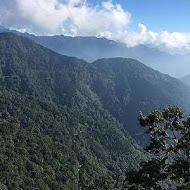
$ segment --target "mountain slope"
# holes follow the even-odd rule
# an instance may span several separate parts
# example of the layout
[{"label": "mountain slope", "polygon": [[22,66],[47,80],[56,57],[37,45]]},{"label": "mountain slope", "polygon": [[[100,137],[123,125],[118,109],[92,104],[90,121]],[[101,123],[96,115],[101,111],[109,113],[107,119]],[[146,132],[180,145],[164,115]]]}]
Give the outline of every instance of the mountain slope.
[{"label": "mountain slope", "polygon": [[138,127],[138,114],[140,110],[147,114],[151,110],[157,109],[161,109],[167,105],[175,104],[181,107],[188,113],[189,111],[190,99],[189,101],[190,94],[190,90],[178,80],[174,78],[168,76],[155,71],[139,62],[131,59],[117,58],[111,59],[104,59],[98,60],[93,63],[93,66],[97,72],[97,76],[92,86],[100,98],[103,103],[105,108],[115,117],[122,123],[125,125],[130,132],[135,138],[134,134],[139,133],[140,136],[137,135],[136,140],[140,139],[142,135],[142,129]]},{"label": "mountain slope", "polygon": [[90,64],[82,60],[70,57],[60,55],[34,43],[34,42],[22,37],[17,36],[13,34],[6,33],[0,35],[0,63],[1,67],[0,84],[24,94],[29,94],[80,110],[82,112],[91,116],[96,115],[96,111],[106,110],[110,112],[130,133],[134,137],[140,141],[142,137],[137,120],[139,111],[149,112],[153,109],[159,109],[169,104],[176,104],[188,111],[190,103],[190,92],[188,88],[178,80],[153,70],[139,62],[131,59],[116,58],[112,59],[102,59]]},{"label": "mountain slope", "polygon": [[59,53],[64,55],[77,57],[91,62],[103,58],[122,57],[135,59],[146,64],[148,66],[159,71],[170,75],[176,77],[185,76],[183,75],[188,74],[188,70],[190,69],[189,64],[190,60],[188,55],[173,55],[162,51],[157,48],[154,48],[143,45],[139,45],[134,47],[127,47],[125,44],[116,42],[105,38],[87,37],[80,37],[58,36],[42,36],[40,37],[31,35],[23,34],[27,37],[42,45]]},{"label": "mountain slope", "polygon": [[20,33],[17,31],[9,30],[4,28],[0,28],[0,32],[4,32],[9,31],[28,38],[33,40],[37,43],[42,45],[52,50],[64,55],[77,57],[83,59],[87,61],[92,62],[98,59],[104,58],[121,57],[128,58],[132,58],[140,61],[144,63],[152,68],[160,71],[160,72],[168,74],[175,77],[181,77],[185,75],[190,74],[188,72],[190,68],[189,63],[190,62],[189,55],[173,55],[155,48],[143,45],[139,45],[135,47],[127,47],[125,44],[116,42],[105,38],[87,37],[73,37],[60,35],[54,36],[38,36],[32,35],[25,33]]},{"label": "mountain slope", "polygon": [[[119,122],[104,108],[97,95],[91,89],[90,84],[93,71],[90,64],[85,61],[60,55],[34,43],[34,42],[22,37],[9,33],[0,34],[0,85],[5,88],[0,87],[0,134],[1,152],[0,157],[1,161],[0,165],[1,171],[0,184],[0,188],[15,190],[16,189],[30,189],[34,188],[45,189],[89,189],[89,186],[96,186],[102,180],[110,183],[114,181],[114,176],[119,175],[123,175],[128,169],[136,166],[140,159],[144,158],[143,152]],[[47,102],[49,99],[54,102]]]},{"label": "mountain slope", "polygon": [[190,87],[190,75],[187,75],[181,78],[180,79],[184,84]]},{"label": "mountain slope", "polygon": [[44,190],[55,189],[73,189],[73,190],[86,187],[93,185],[102,178],[109,182],[113,182],[113,174],[123,174],[126,170],[135,166],[143,156],[140,149],[127,133],[123,131],[119,123],[110,115],[103,112],[95,117],[85,115],[75,110],[59,106],[51,102],[45,102],[30,96],[25,96],[6,89],[0,88],[0,132],[1,136],[0,145],[0,159],[1,161],[0,166],[1,170],[0,183],[0,188],[13,190],[18,189],[32,189],[36,188]]},{"label": "mountain slope", "polygon": [[134,47],[127,47],[125,44],[106,39],[107,38],[85,37],[76,37],[62,36],[64,35],[58,36],[35,36],[33,35],[21,34],[48,48],[59,53],[64,55],[77,57],[83,59],[87,61],[92,62],[98,59],[105,58],[121,57],[126,58],[130,58],[138,60],[144,63],[152,68],[164,73],[169,74],[172,76],[177,76],[184,75],[185,70],[180,67],[179,63],[184,64],[185,68],[187,65],[188,67],[186,57],[180,56],[172,55],[168,53],[160,51],[158,48],[154,48],[143,45],[139,45]]}]

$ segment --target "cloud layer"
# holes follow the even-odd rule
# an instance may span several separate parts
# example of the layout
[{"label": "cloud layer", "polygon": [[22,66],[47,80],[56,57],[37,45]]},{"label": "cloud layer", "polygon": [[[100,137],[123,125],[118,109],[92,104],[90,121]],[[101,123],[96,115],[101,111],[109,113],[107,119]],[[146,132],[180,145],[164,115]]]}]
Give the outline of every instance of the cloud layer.
[{"label": "cloud layer", "polygon": [[130,25],[131,17],[130,13],[123,9],[120,4],[115,4],[110,0],[104,0],[100,6],[93,6],[88,3],[87,0],[1,0],[0,9],[0,23],[6,27],[18,29],[23,32],[31,32],[39,35],[58,34],[89,36],[105,37],[126,43],[129,46],[135,46],[139,44],[149,44],[157,46],[163,46],[167,48],[188,48],[188,44],[190,40],[190,35],[173,32],[172,34],[166,31],[158,33],[148,30],[144,24],[138,24],[139,30],[138,32],[128,32],[127,30]]},{"label": "cloud layer", "polygon": [[59,33],[66,33],[76,35],[84,35],[88,36],[91,35],[95,36],[107,34],[110,34],[118,30],[122,30],[129,24],[130,20],[130,15],[127,11],[126,13],[119,4],[114,4],[110,1],[103,2],[101,6],[97,6],[93,7],[89,5],[85,0],[67,0],[65,1],[53,0],[4,0],[5,2],[0,14],[1,18],[1,22],[3,25],[16,27],[19,28],[27,28],[31,31],[37,33],[46,33],[52,34]]},{"label": "cloud layer", "polygon": [[147,28],[144,24],[140,23],[138,26],[139,28],[139,32],[126,32],[128,31],[122,32],[117,36],[118,40],[122,40],[129,46],[135,46],[139,44],[147,44],[157,46],[162,46],[170,49],[173,48],[183,48],[187,49],[189,48],[190,36],[189,34],[183,34],[176,32],[170,33],[166,31],[163,31],[159,33],[154,32],[150,30],[147,30]]}]

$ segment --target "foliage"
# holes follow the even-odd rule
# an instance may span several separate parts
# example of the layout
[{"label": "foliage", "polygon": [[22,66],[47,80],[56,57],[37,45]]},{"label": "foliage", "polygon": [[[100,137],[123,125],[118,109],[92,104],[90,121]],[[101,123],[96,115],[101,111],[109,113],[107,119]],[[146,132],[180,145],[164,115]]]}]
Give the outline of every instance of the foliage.
[{"label": "foliage", "polygon": [[[79,59],[60,55],[41,46],[25,38],[11,34],[5,33],[0,35],[0,114],[0,157],[1,161],[0,188],[7,189],[107,189],[115,187],[115,181],[122,180],[117,176],[123,176],[125,171],[136,167],[139,162],[145,157],[141,149],[128,133],[127,129],[134,137],[138,131],[134,122],[139,109],[146,112],[155,108],[159,108],[170,103],[177,103],[184,108],[189,106],[188,90],[177,80],[159,73],[134,60],[120,58],[99,60],[91,64]],[[143,138],[138,135],[139,140]]]},{"label": "foliage", "polygon": [[114,181],[114,173],[121,174],[128,168],[134,167],[141,156],[142,152],[126,132],[122,131],[122,127],[108,114],[104,113],[98,114],[95,118],[83,114],[77,111],[64,106],[59,106],[51,102],[45,102],[30,96],[20,95],[12,91],[1,88],[0,91],[0,171],[1,169],[0,180],[1,184],[11,190],[22,189],[74,189],[87,187],[95,185],[103,177],[105,182],[111,185]]},{"label": "foliage", "polygon": [[185,119],[181,111],[178,107],[174,106],[172,107],[168,107],[161,111],[154,111],[148,115],[140,114],[140,119],[139,119],[141,126],[145,127],[148,130],[146,131],[150,136],[150,144],[144,149],[152,155],[152,158],[147,161],[141,163],[138,171],[132,171],[127,173],[127,179],[130,189],[166,189],[164,182],[169,183],[178,189],[181,190],[189,189],[190,179],[190,118]]},{"label": "foliage", "polygon": [[143,142],[143,130],[139,129],[137,120],[139,109],[146,113],[155,109],[162,109],[165,105],[172,104],[178,105],[184,109],[189,109],[190,101],[190,91],[181,83],[176,79],[170,77],[157,72],[137,61],[130,59],[119,58],[107,59],[100,59],[91,64],[76,58],[63,56],[43,47],[28,39],[9,33],[0,34],[0,84],[23,94],[26,94],[53,101],[59,104],[74,108],[91,115],[96,110],[106,110],[116,118],[130,133],[137,141]]}]

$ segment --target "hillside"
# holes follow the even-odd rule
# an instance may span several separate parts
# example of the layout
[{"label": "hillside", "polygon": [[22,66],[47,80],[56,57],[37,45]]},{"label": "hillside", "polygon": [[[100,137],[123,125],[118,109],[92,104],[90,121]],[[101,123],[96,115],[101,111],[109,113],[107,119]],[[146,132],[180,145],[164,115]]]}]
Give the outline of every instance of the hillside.
[{"label": "hillside", "polygon": [[188,112],[190,101],[190,91],[185,85],[178,80],[153,70],[139,62],[131,59],[118,58],[98,60],[91,64],[79,59],[70,57],[63,56],[41,46],[25,38],[9,33],[0,34],[0,63],[1,67],[0,84],[23,94],[27,94],[35,96],[77,109],[90,116],[95,115],[97,110],[106,110],[114,116],[118,121],[122,123],[132,136],[141,141],[142,136],[137,121],[139,111],[149,112],[153,109],[158,109],[170,104],[177,104]]},{"label": "hillside", "polygon": [[190,75],[187,75],[181,78],[180,79],[184,84],[190,87]]},{"label": "hillside", "polygon": [[[178,80],[167,75],[162,74],[150,68],[135,60],[130,59],[118,58],[114,58],[110,59],[104,59],[98,60],[93,63],[93,66],[97,72],[97,76],[93,84],[93,87],[100,98],[105,108],[115,117],[122,123],[124,124],[136,140],[141,140],[143,131],[138,126],[138,122],[137,118],[140,110],[146,113],[150,112],[151,110],[160,109],[168,105],[174,104],[179,106],[183,108],[189,114],[190,96],[190,90],[183,84]],[[138,136],[134,136],[135,133]]]},{"label": "hillside", "polygon": [[1,174],[0,181],[0,189],[8,189],[12,190],[19,189],[33,189],[37,188],[42,190],[57,189],[73,190],[96,185],[97,181],[103,179],[110,183],[113,182],[113,174],[122,175],[126,170],[135,166],[143,156],[141,150],[125,131],[122,130],[122,126],[112,117],[107,113],[102,111],[100,114],[97,110],[97,116],[95,117],[82,114],[78,111],[67,108],[66,106],[62,107],[50,102],[45,102],[30,96],[25,96],[0,87],[0,132],[1,136],[0,145],[0,161]]},{"label": "hillside", "polygon": [[127,47],[125,44],[106,39],[107,38],[85,37],[76,37],[62,36],[64,35],[58,36],[36,36],[32,35],[22,34],[26,37],[33,40],[38,43],[52,50],[64,55],[77,57],[83,59],[87,61],[92,62],[98,59],[105,58],[121,57],[126,58],[130,58],[135,59],[146,64],[146,65],[163,73],[168,74],[171,76],[178,77],[185,76],[183,75],[188,74],[190,60],[188,55],[173,55],[155,48],[144,45],[140,45],[133,47]]},{"label": "hillside", "polygon": [[[143,45],[139,45],[134,47],[128,47],[123,43],[116,42],[105,38],[87,37],[73,37],[60,35],[56,36],[37,36],[25,34],[18,34],[24,36],[35,41],[35,42],[48,48],[63,55],[78,57],[87,61],[92,62],[98,59],[105,58],[121,57],[126,58],[130,58],[138,60],[144,63],[152,68],[164,73],[169,74],[176,77],[184,75],[185,71],[185,67],[189,69],[188,64],[188,60],[185,56],[177,55],[172,55],[166,52],[161,51],[157,48],[154,48]],[[183,67],[180,67],[182,63]]]},{"label": "hillside", "polygon": [[0,188],[13,190],[21,188],[28,189],[35,188],[48,189],[99,189],[99,183],[114,183],[114,179],[119,176],[123,176],[127,169],[136,167],[140,160],[146,158],[137,144],[131,137],[135,138],[139,143],[145,142],[143,132],[137,124],[138,114],[140,110],[146,113],[154,109],[159,109],[169,104],[176,104],[188,111],[190,100],[190,91],[182,82],[154,70],[135,60],[121,58],[101,59],[91,63],[72,57],[63,56],[39,45],[28,39],[9,33],[1,33],[0,40],[0,120],[1,147],[0,151],[1,167]]},{"label": "hillside", "polygon": [[170,75],[178,78],[188,74],[189,69],[190,71],[189,62],[190,62],[189,55],[173,55],[159,49],[144,45],[140,45],[133,47],[128,47],[123,43],[116,42],[105,38],[87,37],[74,37],[61,35],[51,36],[38,36],[32,35],[25,33],[20,33],[17,31],[9,30],[5,28],[1,27],[0,32],[5,32],[9,31],[28,38],[33,40],[37,43],[42,45],[54,51],[64,55],[77,57],[83,59],[87,61],[92,62],[98,59],[104,58],[108,58],[119,57],[136,59],[150,67],[159,71]]}]

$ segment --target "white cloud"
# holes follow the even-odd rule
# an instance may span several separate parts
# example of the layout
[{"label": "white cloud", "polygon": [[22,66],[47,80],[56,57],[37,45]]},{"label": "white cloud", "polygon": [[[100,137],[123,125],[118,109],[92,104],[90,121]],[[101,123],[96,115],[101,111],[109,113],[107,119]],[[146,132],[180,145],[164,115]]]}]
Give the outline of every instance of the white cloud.
[{"label": "white cloud", "polygon": [[159,33],[154,32],[150,30],[147,30],[147,28],[144,24],[140,23],[138,26],[139,28],[139,32],[132,32],[124,31],[120,31],[116,37],[117,40],[125,43],[130,47],[132,47],[141,44],[148,44],[156,46],[163,46],[170,49],[171,48],[187,48],[189,47],[188,43],[190,42],[190,35],[176,32],[170,33],[166,31],[163,31]]},{"label": "white cloud", "polygon": [[164,31],[160,33],[157,38],[158,43],[163,44],[164,44],[168,47],[170,48],[174,47],[178,48],[176,47],[183,47],[187,45],[189,39],[188,38],[186,35],[175,32],[171,33],[167,32],[168,31]]},{"label": "white cloud", "polygon": [[140,31],[128,31],[126,27],[129,27],[131,17],[130,13],[123,9],[120,4],[115,4],[110,0],[103,1],[101,5],[93,6],[89,4],[87,0],[1,0],[0,9],[0,23],[6,27],[18,29],[20,31],[44,35],[51,34],[60,34],[88,36],[107,37],[107,38],[126,43],[129,46],[135,46],[141,44],[150,44],[154,46],[163,46],[167,48],[187,48],[190,41],[190,35],[175,32],[171,33],[164,31],[158,33],[147,29],[146,25],[140,23],[138,26]]},{"label": "white cloud", "polygon": [[101,6],[91,6],[84,0],[67,0],[63,1],[57,0],[7,0],[6,9],[0,13],[1,19],[2,17],[1,23],[7,26],[15,26],[18,28],[24,28],[28,27],[36,33],[61,33],[63,30],[69,34],[84,35],[94,35],[96,36],[106,31],[113,32],[117,30],[122,30],[129,24],[130,20],[130,14],[122,9],[122,7],[118,4],[114,4],[110,1],[103,2]]},{"label": "white cloud", "polygon": [[138,27],[140,28],[141,32],[139,33],[144,34],[145,34],[147,30],[147,28],[144,24],[140,23],[139,23]]}]

